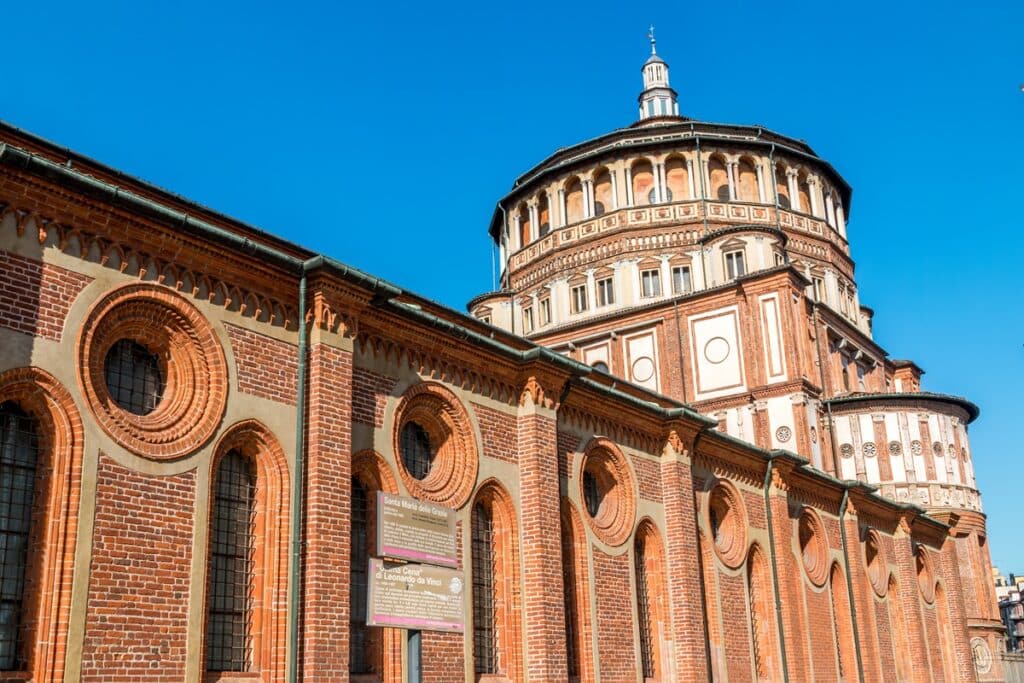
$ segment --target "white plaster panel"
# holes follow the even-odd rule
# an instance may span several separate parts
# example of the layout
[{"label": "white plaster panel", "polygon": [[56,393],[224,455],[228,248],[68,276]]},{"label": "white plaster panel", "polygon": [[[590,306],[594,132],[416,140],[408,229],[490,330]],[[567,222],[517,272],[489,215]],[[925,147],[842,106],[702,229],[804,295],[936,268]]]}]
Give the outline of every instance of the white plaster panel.
[{"label": "white plaster panel", "polygon": [[689,318],[691,342],[691,360],[695,370],[696,395],[699,400],[746,390],[743,368],[742,340],[739,328],[737,306],[732,306]]},{"label": "white plaster panel", "polygon": [[627,376],[631,382],[654,391],[659,391],[659,366],[657,344],[654,330],[652,329],[623,337],[623,354]]},{"label": "white plaster panel", "polygon": [[607,367],[611,368],[610,353],[610,342],[606,341],[584,348],[583,351],[583,359],[586,364],[591,366],[598,362],[603,362]]},{"label": "white plaster panel", "polygon": [[[790,396],[783,396],[767,399],[767,407],[771,442],[774,448],[781,448],[796,452],[796,433],[793,423],[793,404]],[[779,428],[785,426],[790,430],[790,438],[786,441],[779,441],[777,435]]]},{"label": "white plaster panel", "polygon": [[764,343],[765,365],[768,384],[783,381],[787,378],[783,348],[779,301],[777,293],[760,296],[762,332]]}]

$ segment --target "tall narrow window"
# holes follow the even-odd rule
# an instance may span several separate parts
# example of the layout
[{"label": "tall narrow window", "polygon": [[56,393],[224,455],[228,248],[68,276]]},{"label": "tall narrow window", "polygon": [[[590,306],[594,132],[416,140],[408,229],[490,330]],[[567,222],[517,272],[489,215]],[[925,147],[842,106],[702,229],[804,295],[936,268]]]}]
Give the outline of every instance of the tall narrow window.
[{"label": "tall narrow window", "polygon": [[567,655],[567,674],[570,679],[579,679],[579,650],[577,638],[578,609],[576,591],[576,558],[574,538],[572,534],[571,522],[563,517],[562,554],[562,565],[564,598],[565,628]]},{"label": "tall narrow window", "polygon": [[600,279],[596,282],[597,296],[597,305],[600,307],[614,304],[614,291],[612,277]]},{"label": "tall narrow window", "polygon": [[524,333],[531,333],[534,329],[534,315],[532,306],[523,308],[523,323]]},{"label": "tall narrow window", "polygon": [[657,297],[661,295],[660,270],[656,269],[649,269],[641,272],[641,294],[643,298],[653,297]]},{"label": "tall narrow window", "polygon": [[542,326],[550,324],[551,320],[551,315],[550,298],[544,298],[539,301],[540,321],[540,325]]},{"label": "tall narrow window", "polygon": [[644,679],[655,678],[655,661],[652,635],[651,604],[649,592],[650,583],[647,574],[647,559],[645,555],[645,544],[641,535],[637,534],[634,546],[634,554],[637,594],[637,604],[639,627],[642,670]]},{"label": "tall narrow window", "polygon": [[588,299],[586,285],[584,284],[571,287],[571,292],[573,313],[581,313],[587,311],[588,307]]},{"label": "tall narrow window", "polygon": [[37,461],[39,454],[39,441],[34,420],[14,403],[0,403],[0,526],[0,541],[3,549],[0,553],[0,670],[23,670],[27,668],[22,631],[23,621],[23,604],[28,545]]},{"label": "tall narrow window", "polygon": [[351,507],[350,566],[350,607],[349,670],[351,674],[365,674],[373,672],[368,651],[370,643],[370,629],[366,625],[368,555],[369,492],[359,479],[352,478]]},{"label": "tall narrow window", "polygon": [[742,276],[746,274],[745,265],[744,252],[740,250],[726,253],[725,256],[727,275],[729,279],[734,279]]},{"label": "tall narrow window", "polygon": [[498,673],[495,621],[494,616],[494,554],[493,521],[490,510],[483,503],[478,503],[473,506],[471,525],[472,582],[474,667],[477,674],[493,674]]},{"label": "tall narrow window", "polygon": [[676,266],[672,268],[672,290],[674,295],[684,294],[692,291],[691,271],[689,266]]},{"label": "tall narrow window", "polygon": [[207,670],[241,672],[250,670],[251,654],[251,621],[252,607],[255,492],[255,471],[251,461],[236,450],[230,450],[221,460],[216,474],[211,532],[206,648]]}]

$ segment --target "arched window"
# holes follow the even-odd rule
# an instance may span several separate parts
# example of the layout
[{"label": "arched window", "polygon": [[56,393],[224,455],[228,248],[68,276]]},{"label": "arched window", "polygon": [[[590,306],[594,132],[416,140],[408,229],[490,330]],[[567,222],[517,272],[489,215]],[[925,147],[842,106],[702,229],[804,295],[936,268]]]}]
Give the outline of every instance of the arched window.
[{"label": "arched window", "polygon": [[796,209],[806,214],[812,214],[813,207],[807,173],[801,172],[798,177],[798,184],[797,182],[799,205]]},{"label": "arched window", "polygon": [[749,202],[756,202],[760,201],[756,167],[750,159],[744,157],[739,161],[737,169],[738,173],[738,190],[737,194],[740,201]]},{"label": "arched window", "polygon": [[755,546],[748,555],[747,571],[750,629],[756,681],[775,681],[778,677],[774,638],[775,628],[773,621],[774,611],[771,606],[771,592],[765,560],[759,548]]},{"label": "arched window", "polygon": [[667,192],[670,201],[674,200],[679,201],[690,197],[689,180],[689,175],[685,159],[677,156],[668,159],[665,165],[665,169],[667,186]]},{"label": "arched window", "polygon": [[373,670],[370,654],[371,629],[366,626],[366,617],[368,577],[369,543],[368,522],[370,514],[370,496],[365,486],[357,477],[353,477],[351,493],[350,568],[350,602],[349,674],[371,674]]},{"label": "arched window", "polygon": [[255,535],[255,509],[256,477],[253,462],[233,448],[220,459],[215,480],[212,512],[207,610],[206,659],[208,671],[244,672],[251,670],[252,647],[253,554]]},{"label": "arched window", "polygon": [[37,463],[40,451],[38,434],[35,421],[13,402],[0,403],[0,526],[0,535],[4,550],[0,555],[0,652],[0,670],[25,670],[27,666],[24,605],[25,581]]},{"label": "arched window", "polygon": [[634,566],[636,586],[637,612],[640,640],[641,667],[645,679],[658,679],[662,677],[661,656],[661,634],[665,633],[667,628],[667,605],[665,601],[664,553],[658,532],[649,520],[645,519],[637,527],[634,542]]},{"label": "arched window", "polygon": [[578,178],[572,178],[567,184],[565,188],[566,218],[566,224],[571,224],[583,220],[584,216],[584,206],[582,183]]},{"label": "arched window", "polygon": [[548,197],[548,192],[540,192],[538,205],[539,235],[542,236],[549,234],[551,228],[550,221],[550,209]]},{"label": "arched window", "polygon": [[711,157],[708,162],[708,173],[710,188],[710,198],[722,201],[729,201],[731,197],[730,193],[728,175],[725,164],[722,158],[716,155]]},{"label": "arched window", "polygon": [[483,502],[477,502],[472,508],[471,532],[474,670],[478,674],[497,674],[498,670],[494,601],[495,586],[494,581],[494,526],[491,512]]},{"label": "arched window", "polygon": [[651,163],[645,160],[642,160],[635,163],[631,169],[634,204],[638,206],[648,205],[653,203],[651,194],[654,190],[654,177]]},{"label": "arched window", "polygon": [[846,588],[845,579],[838,563],[833,563],[830,573],[830,590],[833,624],[833,634],[835,638],[839,680],[852,680],[856,675],[857,668],[856,655],[852,635],[852,614]]},{"label": "arched window", "polygon": [[634,546],[637,595],[637,607],[639,627],[642,672],[645,679],[655,678],[656,673],[656,661],[654,645],[654,634],[652,630],[652,609],[647,561],[643,539],[638,533]]},{"label": "arched window", "polygon": [[614,208],[610,173],[605,169],[603,169],[594,176],[594,216],[600,216]]},{"label": "arched window", "polygon": [[520,235],[520,246],[525,248],[531,241],[532,233],[531,216],[529,208],[525,203],[521,203],[518,208]]},{"label": "arched window", "polygon": [[781,164],[777,164],[775,168],[775,177],[776,191],[779,207],[787,209],[791,207],[791,200],[789,194],[788,180],[785,167]]}]

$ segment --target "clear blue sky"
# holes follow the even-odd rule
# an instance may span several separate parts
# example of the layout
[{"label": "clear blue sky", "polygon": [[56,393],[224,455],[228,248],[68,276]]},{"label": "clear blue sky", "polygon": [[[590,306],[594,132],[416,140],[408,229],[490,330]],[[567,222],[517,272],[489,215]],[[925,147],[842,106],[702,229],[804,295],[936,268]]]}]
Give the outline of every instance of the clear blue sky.
[{"label": "clear blue sky", "polygon": [[185,2],[18,2],[5,5],[0,117],[133,174],[461,309],[468,298],[491,287],[491,251],[486,229],[493,206],[516,176],[558,148],[633,122],[648,23],[656,24],[660,52],[670,64],[682,114],[705,120],[760,124],[807,141],[855,187],[849,229],[862,301],[876,310],[875,337],[894,357],[915,359],[926,371],[926,389],[964,395],[981,405],[982,415],[969,432],[989,522],[993,560],[1005,571],[1024,572],[1021,390],[1024,378],[1024,303],[1019,284],[1024,258],[1024,92],[1024,2],[692,3],[555,2],[375,3]]}]

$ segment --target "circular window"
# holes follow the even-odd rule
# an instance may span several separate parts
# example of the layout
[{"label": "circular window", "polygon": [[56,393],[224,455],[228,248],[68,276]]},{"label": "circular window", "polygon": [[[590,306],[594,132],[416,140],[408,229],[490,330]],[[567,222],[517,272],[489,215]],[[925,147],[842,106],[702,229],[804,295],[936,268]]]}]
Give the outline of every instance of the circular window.
[{"label": "circular window", "polygon": [[580,475],[580,496],[586,510],[589,523],[598,537],[609,546],[619,546],[628,539],[632,529],[635,512],[635,496],[631,474],[624,456],[615,444],[604,438],[594,440],[585,452]]},{"label": "circular window", "polygon": [[468,500],[475,485],[479,463],[476,441],[468,413],[454,394],[446,388],[436,383],[426,382],[414,386],[405,392],[396,407],[392,446],[399,465],[398,470],[406,488],[413,497],[448,507],[458,508]]},{"label": "circular window", "polygon": [[431,446],[429,434],[421,425],[411,419],[402,428],[400,436],[400,454],[403,464],[411,476],[418,480],[422,480],[426,478],[430,471],[434,456],[433,450]]},{"label": "circular window", "polygon": [[107,389],[112,399],[122,408],[136,415],[147,415],[155,410],[163,395],[165,373],[161,366],[160,358],[143,345],[129,339],[121,339],[112,345],[106,356],[104,364]]},{"label": "circular window", "polygon": [[928,552],[921,544],[916,546],[915,555],[917,578],[921,593],[926,602],[930,604],[935,600],[935,583],[934,570],[931,558]]},{"label": "circular window", "polygon": [[779,442],[788,442],[792,435],[791,429],[787,426],[780,426],[776,431],[776,437]]},{"label": "circular window", "polygon": [[745,511],[740,493],[730,482],[718,481],[708,494],[707,519],[716,552],[723,563],[730,568],[737,568],[745,559],[747,525]]},{"label": "circular window", "polygon": [[840,455],[845,458],[849,458],[853,456],[853,446],[850,444],[842,444],[840,447]]},{"label": "circular window", "polygon": [[87,402],[103,430],[122,446],[143,457],[159,460],[179,458],[196,450],[213,434],[223,415],[227,396],[227,369],[223,351],[211,326],[193,305],[175,292],[149,284],[135,283],[116,289],[99,300],[87,314],[78,342],[78,362],[80,382]]},{"label": "circular window", "polygon": [[877,453],[877,448],[875,442],[867,442],[863,444],[863,452],[865,456],[870,457],[874,457]]},{"label": "circular window", "polygon": [[943,453],[943,448],[940,442],[933,442],[933,454],[937,457],[942,457]]},{"label": "circular window", "polygon": [[921,441],[915,440],[911,442],[911,451],[913,455],[922,455],[922,446]]},{"label": "circular window", "polygon": [[869,580],[874,590],[879,597],[884,597],[888,587],[888,579],[880,537],[876,531],[872,529],[867,531],[864,544],[864,558]]},{"label": "circular window", "polygon": [[816,512],[809,508],[804,508],[799,518],[798,527],[798,540],[803,566],[808,577],[815,585],[820,586],[825,583],[828,571],[828,548],[822,523],[820,518]]},{"label": "circular window", "polygon": [[719,364],[726,360],[729,356],[731,349],[729,342],[724,337],[714,337],[705,344],[704,351],[704,355],[707,361],[713,364]]},{"label": "circular window", "polygon": [[950,444],[947,448],[947,451],[952,459],[957,459],[957,452],[956,448],[954,444]]},{"label": "circular window", "polygon": [[898,456],[902,454],[902,448],[900,442],[896,441],[891,441],[889,444],[889,448],[890,454],[894,456]]}]

